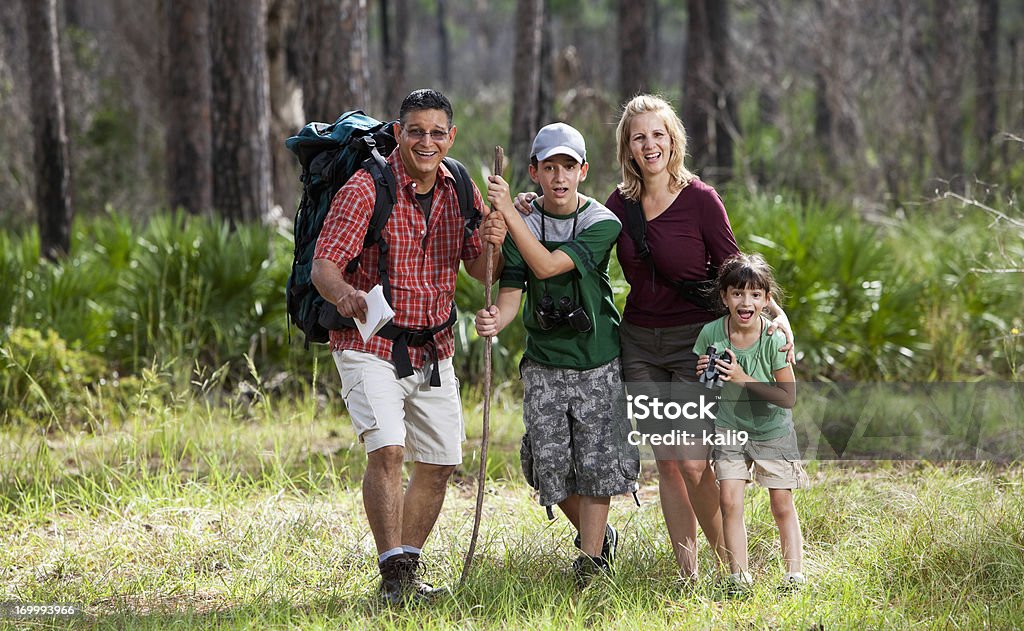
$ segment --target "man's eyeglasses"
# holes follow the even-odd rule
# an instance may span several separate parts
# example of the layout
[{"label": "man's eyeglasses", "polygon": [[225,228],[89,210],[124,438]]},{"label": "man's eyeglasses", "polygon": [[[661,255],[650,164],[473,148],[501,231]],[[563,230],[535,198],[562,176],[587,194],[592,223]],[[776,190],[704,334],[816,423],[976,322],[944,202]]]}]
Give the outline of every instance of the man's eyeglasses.
[{"label": "man's eyeglasses", "polygon": [[403,130],[407,136],[417,141],[424,139],[428,135],[434,142],[442,142],[447,140],[450,134],[450,130],[445,131],[435,130],[429,132],[419,129],[408,129],[403,126]]}]

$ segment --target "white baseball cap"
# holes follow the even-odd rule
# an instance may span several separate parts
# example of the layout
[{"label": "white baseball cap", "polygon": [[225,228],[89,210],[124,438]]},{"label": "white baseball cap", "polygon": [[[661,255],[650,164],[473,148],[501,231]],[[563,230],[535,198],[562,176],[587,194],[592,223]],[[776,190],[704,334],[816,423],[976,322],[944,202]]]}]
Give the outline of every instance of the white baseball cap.
[{"label": "white baseball cap", "polygon": [[532,145],[531,156],[539,161],[547,159],[554,155],[563,154],[570,156],[580,163],[584,163],[586,158],[586,148],[584,139],[581,133],[571,126],[564,123],[554,123],[545,126],[537,134]]}]

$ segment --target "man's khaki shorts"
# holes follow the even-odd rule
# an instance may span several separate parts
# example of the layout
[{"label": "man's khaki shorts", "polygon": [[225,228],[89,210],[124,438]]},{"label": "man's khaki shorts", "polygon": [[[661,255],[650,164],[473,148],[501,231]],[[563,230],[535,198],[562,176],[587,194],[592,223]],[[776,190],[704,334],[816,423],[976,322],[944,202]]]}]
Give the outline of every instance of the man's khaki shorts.
[{"label": "man's khaki shorts", "polygon": [[[715,475],[718,480],[744,480],[748,482],[755,480],[760,485],[769,489],[791,489],[806,488],[809,483],[808,477],[801,464],[797,448],[795,431],[791,429],[790,434],[776,439],[761,441],[750,440],[745,443],[731,441],[715,447],[713,461]],[[731,436],[719,430],[719,436]]]},{"label": "man's khaki shorts", "polygon": [[456,465],[462,463],[462,446],[465,436],[458,380],[455,376],[451,358],[439,360],[441,388],[430,388],[431,364],[427,364],[408,377],[399,379],[394,364],[369,353],[345,350],[332,353],[342,381],[342,394],[354,428],[368,453],[387,446],[403,446],[405,460],[440,465]]}]

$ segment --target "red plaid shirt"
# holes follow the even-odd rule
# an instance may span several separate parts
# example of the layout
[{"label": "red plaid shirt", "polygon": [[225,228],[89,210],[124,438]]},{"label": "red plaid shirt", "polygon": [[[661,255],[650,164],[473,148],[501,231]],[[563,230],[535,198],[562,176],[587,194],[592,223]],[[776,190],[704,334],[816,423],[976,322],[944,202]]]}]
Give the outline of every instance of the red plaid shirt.
[{"label": "red plaid shirt", "polygon": [[[477,231],[466,241],[453,176],[444,164],[440,165],[428,225],[415,198],[415,188],[402,163],[399,151],[395,150],[388,159],[394,173],[398,188],[398,199],[382,234],[389,247],[388,266],[396,326],[411,329],[426,329],[441,325],[448,319],[454,297],[460,261],[476,259],[482,253],[482,243]],[[343,271],[345,281],[358,290],[368,291],[380,281],[378,270],[379,248],[375,245],[362,249],[375,200],[374,184],[368,172],[360,169],[335,195],[318,240],[314,257],[332,261]],[[387,360],[391,360],[392,342],[376,335],[364,343],[357,329],[330,331],[331,349],[369,352]],[[450,358],[454,353],[454,336],[449,327],[434,336],[438,359]],[[419,368],[431,359],[428,348],[409,348],[412,366]],[[346,264],[361,253],[358,269],[352,274],[344,273]],[[482,197],[474,184],[474,206],[483,209]]]}]

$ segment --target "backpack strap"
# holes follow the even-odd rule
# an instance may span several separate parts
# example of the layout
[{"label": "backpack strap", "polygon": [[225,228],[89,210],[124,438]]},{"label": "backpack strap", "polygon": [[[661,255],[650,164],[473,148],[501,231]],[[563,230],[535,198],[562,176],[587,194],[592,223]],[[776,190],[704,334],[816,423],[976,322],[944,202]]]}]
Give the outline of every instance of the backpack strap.
[{"label": "backpack strap", "polygon": [[651,264],[653,269],[653,263],[650,259],[651,254],[646,239],[646,226],[647,222],[641,206],[639,202],[630,198],[624,197],[625,205],[625,210],[628,234],[633,241],[637,255],[643,260]]},{"label": "backpack strap", "polygon": [[465,166],[459,161],[449,157],[446,157],[442,160],[454,177],[456,193],[461,215],[464,221],[465,231],[465,237],[467,240],[480,224],[482,217],[481,213],[475,208],[472,180]]},{"label": "backpack strap", "polygon": [[[364,240],[364,247],[376,244],[379,248],[378,269],[384,295],[389,304],[393,304],[387,261],[389,247],[382,234],[397,201],[397,182],[390,166],[377,149],[376,143],[370,134],[359,139],[368,148],[369,156],[361,165],[371,176],[374,183],[375,193],[375,202]],[[346,267],[346,272],[352,273],[357,269],[361,256],[355,256]]]},{"label": "backpack strap", "polygon": [[432,369],[430,383],[431,387],[441,387],[438,355],[434,341],[435,335],[451,327],[457,319],[457,308],[453,301],[448,319],[440,325],[427,329],[415,330],[401,328],[389,323],[382,327],[376,334],[392,341],[392,359],[395,364],[397,374],[400,379],[412,375],[413,371],[408,348],[413,347],[432,346]]}]

